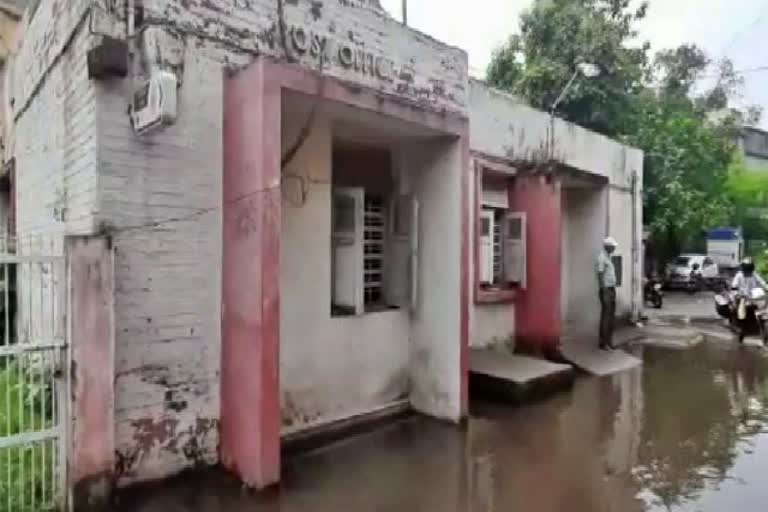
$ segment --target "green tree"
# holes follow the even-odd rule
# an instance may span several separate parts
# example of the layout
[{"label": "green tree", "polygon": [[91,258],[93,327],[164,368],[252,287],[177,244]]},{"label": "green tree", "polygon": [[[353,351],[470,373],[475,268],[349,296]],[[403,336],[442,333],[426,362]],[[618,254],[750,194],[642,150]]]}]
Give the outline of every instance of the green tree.
[{"label": "green tree", "polygon": [[768,276],[768,250],[761,255],[758,256],[757,261],[757,269],[759,273],[763,276]]},{"label": "green tree", "polygon": [[732,224],[743,227],[745,239],[750,240],[768,240],[768,224],[766,217],[768,210],[768,172],[748,168],[741,156],[737,154],[733,159],[729,168],[725,188],[726,196],[732,205]]},{"label": "green tree", "polygon": [[[645,218],[650,227],[662,258],[666,259],[680,252],[703,244],[705,229],[733,222],[733,199],[725,192],[732,174],[730,169],[738,127],[744,120],[743,113],[726,109],[729,101],[743,86],[743,80],[735,71],[731,62],[725,59],[717,63],[718,79],[710,89],[695,94],[694,86],[712,63],[703,51],[695,45],[683,45],[675,49],[659,52],[654,59],[651,74],[655,79],[638,98],[636,107],[630,114],[629,131],[624,140],[645,150]],[[759,116],[759,111],[753,109],[749,114],[753,119]]]},{"label": "green tree", "polygon": [[702,49],[691,44],[660,52],[651,58],[648,44],[638,45],[635,24],[647,14],[647,2],[634,11],[629,0],[534,0],[532,7],[521,16],[520,35],[513,36],[495,52],[487,76],[489,83],[522,97],[534,106],[548,111],[573,74],[579,61],[595,63],[602,69],[597,78],[576,80],[559,107],[557,114],[568,120],[624,141],[645,151],[645,220],[650,226],[657,255],[665,259],[702,239],[705,229],[728,221],[732,203],[723,193],[729,174],[728,169],[735,146],[736,126],[748,120],[753,123],[759,119],[759,110],[751,109],[745,114],[726,110],[729,101],[744,83],[728,59],[715,63],[719,77],[710,89],[700,92],[695,86],[713,64]]},{"label": "green tree", "polygon": [[628,44],[637,34],[633,27],[634,22],[645,17],[647,4],[643,3],[638,10],[630,10],[630,0],[534,0],[532,7],[523,14],[520,21],[521,33],[513,36],[495,52],[487,74],[488,83],[525,98],[532,106],[548,111],[568,82],[580,62],[598,63],[602,75],[596,80],[578,80],[558,108],[558,115],[568,120],[608,135],[624,133],[623,115],[632,105],[633,97],[640,89],[645,78],[648,44],[634,48]]},{"label": "green tree", "polygon": [[727,165],[733,150],[733,144],[729,138],[724,137],[719,127],[705,122],[691,112],[678,108],[665,108],[664,102],[650,101],[640,109],[634,121],[635,132],[625,138],[627,142],[643,149],[645,153],[644,217],[653,234],[661,259],[668,259],[692,244],[703,233],[703,229],[724,223],[728,220],[730,206],[727,198],[721,193],[728,178]]}]

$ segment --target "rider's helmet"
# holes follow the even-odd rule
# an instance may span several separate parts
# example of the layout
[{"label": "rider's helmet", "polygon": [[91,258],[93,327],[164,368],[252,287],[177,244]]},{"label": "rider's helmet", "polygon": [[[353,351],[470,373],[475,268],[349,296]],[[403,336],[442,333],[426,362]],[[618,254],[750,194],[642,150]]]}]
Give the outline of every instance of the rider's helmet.
[{"label": "rider's helmet", "polygon": [[745,275],[749,276],[753,274],[755,270],[755,264],[752,258],[747,257],[742,260],[740,267],[741,270]]}]

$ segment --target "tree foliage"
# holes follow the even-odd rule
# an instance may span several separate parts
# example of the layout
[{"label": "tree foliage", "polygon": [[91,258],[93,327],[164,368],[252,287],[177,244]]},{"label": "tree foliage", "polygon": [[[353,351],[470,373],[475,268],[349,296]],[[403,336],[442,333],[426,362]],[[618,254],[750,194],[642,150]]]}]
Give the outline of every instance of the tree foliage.
[{"label": "tree foliage", "polygon": [[701,233],[702,227],[720,224],[728,221],[729,203],[721,191],[728,178],[727,165],[732,153],[733,147],[729,140],[720,136],[719,131],[712,126],[701,122],[694,114],[660,108],[654,101],[640,110],[635,121],[636,131],[625,138],[628,142],[645,150],[644,217],[661,248],[662,256],[669,257],[680,251]]},{"label": "tree foliage", "polygon": [[[702,236],[704,229],[731,221],[735,202],[743,200],[739,194],[725,194],[726,186],[736,186],[729,177],[738,124],[757,124],[761,110],[753,107],[742,113],[727,109],[730,101],[742,88],[743,80],[728,59],[713,63],[703,50],[695,45],[687,44],[651,55],[649,44],[638,44],[636,25],[647,14],[647,1],[634,10],[628,0],[534,0],[532,7],[521,16],[519,35],[514,35],[494,53],[487,77],[490,84],[522,97],[535,107],[548,111],[582,62],[596,63],[602,74],[594,78],[579,77],[567,92],[557,111],[558,116],[636,146],[645,151],[645,217],[662,257],[669,257]],[[716,78],[707,90],[698,87],[703,77],[711,72],[714,65]]]},{"label": "tree foliage", "polygon": [[741,156],[736,155],[728,168],[728,176],[725,186],[725,194],[732,207],[732,215],[733,223],[743,227],[745,238],[753,240],[768,240],[768,185],[768,172],[761,170],[753,170],[748,167]]},{"label": "tree foliage", "polygon": [[757,261],[757,269],[761,276],[768,276],[768,251],[765,251],[764,253],[758,256]]},{"label": "tree foliage", "polygon": [[548,111],[575,72],[577,64],[581,62],[598,63],[601,71],[600,80],[577,81],[558,109],[558,114],[568,120],[603,133],[614,134],[622,130],[622,114],[631,106],[631,96],[636,93],[644,78],[648,46],[630,47],[627,43],[637,35],[633,23],[646,15],[647,3],[631,13],[628,7],[630,0],[534,0],[533,6],[521,16],[521,34],[512,36],[507,43],[497,50],[488,69],[488,82],[524,97],[532,106]]}]

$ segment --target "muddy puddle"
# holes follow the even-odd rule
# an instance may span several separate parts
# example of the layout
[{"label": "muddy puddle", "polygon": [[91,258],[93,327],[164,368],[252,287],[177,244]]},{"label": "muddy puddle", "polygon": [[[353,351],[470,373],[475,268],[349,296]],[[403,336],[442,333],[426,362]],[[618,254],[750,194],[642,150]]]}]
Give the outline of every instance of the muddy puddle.
[{"label": "muddy puddle", "polygon": [[716,511],[763,512],[768,506],[768,355],[757,348],[737,348],[731,344],[707,342],[687,351],[645,348],[645,367],[608,378],[579,378],[573,390],[537,404],[516,408],[490,403],[473,403],[472,416],[463,430],[418,416],[285,462],[283,485],[277,490],[253,496],[224,475],[214,472],[192,474],[163,485],[121,495],[118,510],[154,512],[225,511],[305,512],[374,511],[380,512],[505,511],[631,512],[636,511]]}]

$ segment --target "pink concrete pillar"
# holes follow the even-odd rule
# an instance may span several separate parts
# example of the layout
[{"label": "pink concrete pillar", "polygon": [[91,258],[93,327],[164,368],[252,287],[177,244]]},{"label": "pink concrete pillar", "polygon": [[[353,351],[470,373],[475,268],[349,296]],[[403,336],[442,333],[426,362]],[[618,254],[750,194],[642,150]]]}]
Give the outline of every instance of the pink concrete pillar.
[{"label": "pink concrete pillar", "polygon": [[518,294],[515,307],[517,347],[522,351],[540,354],[553,355],[557,353],[560,341],[562,325],[561,312],[561,233],[562,215],[561,186],[557,180],[540,175],[518,176],[510,192],[510,200],[513,210],[527,212],[527,287]]},{"label": "pink concrete pillar", "polygon": [[224,104],[224,178],[223,301],[221,391],[221,463],[251,487],[262,488],[279,481],[280,468],[279,341],[279,267],[281,216],[280,172],[281,150],[281,109],[280,86],[265,72],[266,62],[259,60],[226,82]]},{"label": "pink concrete pillar", "polygon": [[66,245],[68,276],[69,312],[71,320],[71,343],[73,370],[72,452],[69,459],[71,481],[76,509],[89,509],[105,504],[113,487],[115,460],[114,376],[114,262],[111,241],[103,237],[68,237]]}]

